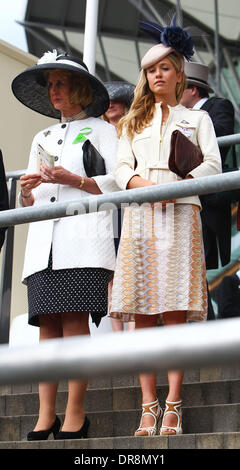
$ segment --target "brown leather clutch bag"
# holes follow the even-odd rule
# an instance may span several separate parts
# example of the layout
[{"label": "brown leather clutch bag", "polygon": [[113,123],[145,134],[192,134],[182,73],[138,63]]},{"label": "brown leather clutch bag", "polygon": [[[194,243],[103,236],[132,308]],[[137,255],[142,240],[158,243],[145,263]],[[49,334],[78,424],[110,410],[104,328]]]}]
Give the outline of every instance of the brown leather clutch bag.
[{"label": "brown leather clutch bag", "polygon": [[196,145],[191,142],[183,133],[178,130],[172,132],[170,148],[169,165],[169,169],[176,174],[182,178],[183,178],[195,168],[200,165],[203,161],[203,155],[200,148]]}]

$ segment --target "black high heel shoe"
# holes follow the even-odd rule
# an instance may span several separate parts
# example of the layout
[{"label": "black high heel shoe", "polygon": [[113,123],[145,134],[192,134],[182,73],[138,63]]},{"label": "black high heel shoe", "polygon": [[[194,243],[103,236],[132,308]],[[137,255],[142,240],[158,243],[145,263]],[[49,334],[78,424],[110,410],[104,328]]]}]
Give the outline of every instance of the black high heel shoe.
[{"label": "black high heel shoe", "polygon": [[48,430],[32,431],[28,433],[27,438],[28,441],[38,441],[47,440],[50,434],[53,433],[54,439],[56,439],[56,436],[59,431],[61,424],[60,420],[56,415],[56,418],[52,426]]},{"label": "black high heel shoe", "polygon": [[86,416],[83,425],[80,429],[80,430],[73,432],[75,431],[62,431],[58,432],[58,433],[55,438],[57,440],[74,439],[78,439],[87,438],[88,429],[90,424],[90,423],[87,417]]}]

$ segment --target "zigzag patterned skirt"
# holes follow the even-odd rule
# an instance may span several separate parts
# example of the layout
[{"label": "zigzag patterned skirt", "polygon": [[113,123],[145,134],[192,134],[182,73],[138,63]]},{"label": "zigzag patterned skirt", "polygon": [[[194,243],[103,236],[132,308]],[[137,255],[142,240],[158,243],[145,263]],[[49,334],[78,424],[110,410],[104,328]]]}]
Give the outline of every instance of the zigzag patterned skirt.
[{"label": "zigzag patterned skirt", "polygon": [[125,321],[133,321],[136,314],[149,315],[160,315],[159,321],[161,322],[163,313],[174,311],[187,311],[187,321],[199,321],[206,320],[207,312],[207,298],[205,261],[200,213],[198,206],[189,204],[167,204],[165,210],[160,202],[154,205],[147,204],[136,207],[130,207],[125,210],[123,224],[114,277],[111,301],[109,311],[109,316]]}]

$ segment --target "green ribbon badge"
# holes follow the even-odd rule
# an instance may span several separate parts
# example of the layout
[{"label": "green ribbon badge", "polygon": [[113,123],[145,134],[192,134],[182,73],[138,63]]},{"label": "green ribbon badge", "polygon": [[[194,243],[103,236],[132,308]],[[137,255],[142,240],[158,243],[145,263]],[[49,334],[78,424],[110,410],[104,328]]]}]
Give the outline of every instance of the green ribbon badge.
[{"label": "green ribbon badge", "polygon": [[73,142],[73,144],[78,144],[76,143],[82,142],[86,140],[86,135],[87,135],[92,132],[92,128],[88,127],[84,127],[86,128],[81,129],[79,134],[77,136]]}]

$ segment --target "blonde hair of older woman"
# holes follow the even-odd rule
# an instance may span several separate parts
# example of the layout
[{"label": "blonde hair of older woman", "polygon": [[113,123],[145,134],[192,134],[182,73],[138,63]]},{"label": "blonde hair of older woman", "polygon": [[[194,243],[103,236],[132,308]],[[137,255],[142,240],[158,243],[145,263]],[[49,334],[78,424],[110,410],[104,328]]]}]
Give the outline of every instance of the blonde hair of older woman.
[{"label": "blonde hair of older woman", "polygon": [[[146,71],[142,70],[140,74],[139,80],[134,93],[134,100],[127,115],[120,120],[118,126],[118,138],[122,135],[124,129],[127,135],[131,138],[133,137],[134,133],[141,133],[143,129],[149,125],[153,118],[155,109],[155,102],[154,95],[148,86],[146,75]],[[182,71],[182,56],[174,51],[167,56],[173,65],[177,73]],[[186,87],[186,77],[183,70],[183,77],[181,82],[176,84],[176,99],[179,104],[183,93]]]},{"label": "blonde hair of older woman", "polygon": [[[58,70],[69,78],[71,82],[72,92],[70,98],[70,103],[74,105],[80,104],[83,110],[85,108],[94,102],[95,98],[87,77],[84,77],[75,72],[67,70],[57,69],[56,68],[57,72]],[[45,79],[48,81],[49,71],[44,74]]]}]

